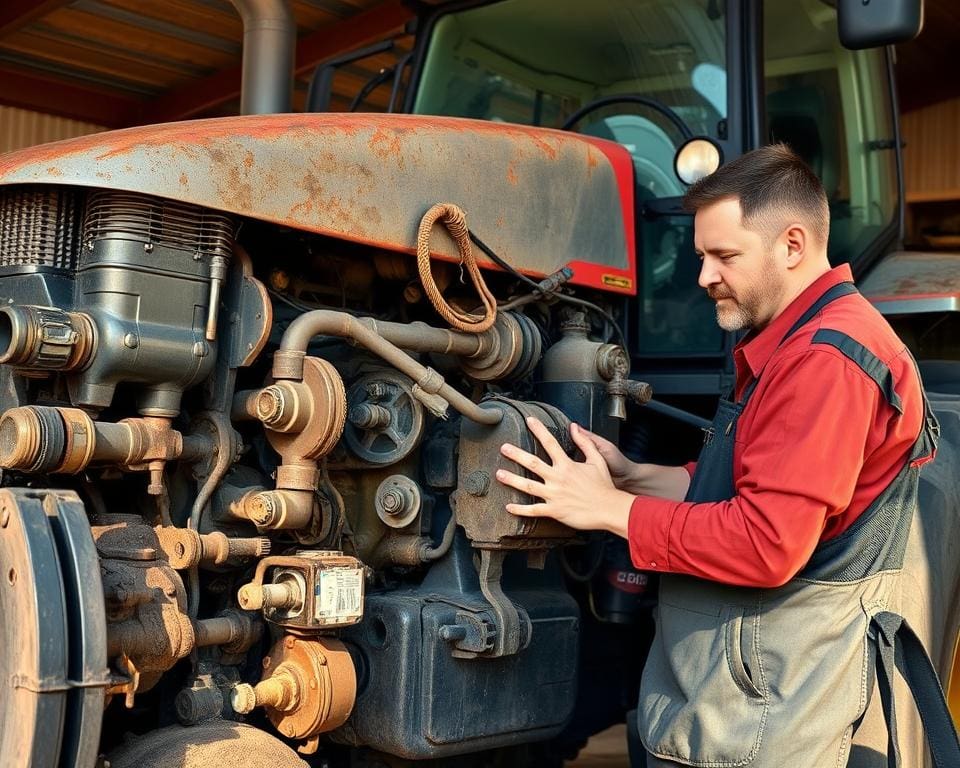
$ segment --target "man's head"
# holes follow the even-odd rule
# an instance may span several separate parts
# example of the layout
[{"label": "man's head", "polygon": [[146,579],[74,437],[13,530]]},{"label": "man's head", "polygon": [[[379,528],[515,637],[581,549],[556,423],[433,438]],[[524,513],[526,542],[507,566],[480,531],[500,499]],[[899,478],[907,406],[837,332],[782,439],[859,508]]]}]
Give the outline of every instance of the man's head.
[{"label": "man's head", "polygon": [[717,303],[717,321],[724,330],[757,329],[765,326],[808,286],[829,268],[826,252],[829,229],[829,209],[822,185],[812,170],[784,144],[774,144],[749,152],[692,185],[684,197],[684,208],[695,214],[695,245],[702,262],[699,283]]}]

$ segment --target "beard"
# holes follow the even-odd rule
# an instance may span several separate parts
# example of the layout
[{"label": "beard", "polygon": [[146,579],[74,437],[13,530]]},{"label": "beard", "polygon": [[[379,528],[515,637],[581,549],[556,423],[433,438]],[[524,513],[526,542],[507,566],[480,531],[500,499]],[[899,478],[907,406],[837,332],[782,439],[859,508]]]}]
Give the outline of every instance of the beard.
[{"label": "beard", "polygon": [[746,284],[735,294],[724,284],[707,287],[707,294],[716,301],[716,316],[718,325],[725,331],[737,331],[745,329],[759,329],[768,323],[773,308],[777,306],[783,293],[783,282],[775,269],[773,254],[770,254],[754,280]]}]

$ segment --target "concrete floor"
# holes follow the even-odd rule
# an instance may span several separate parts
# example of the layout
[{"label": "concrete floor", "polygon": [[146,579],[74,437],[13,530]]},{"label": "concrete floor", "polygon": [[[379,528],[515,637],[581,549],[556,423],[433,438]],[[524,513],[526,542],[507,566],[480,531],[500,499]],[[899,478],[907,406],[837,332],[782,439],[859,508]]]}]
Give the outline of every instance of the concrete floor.
[{"label": "concrete floor", "polygon": [[566,764],[566,768],[628,768],[629,763],[628,759],[626,735],[626,726],[622,724],[613,727],[593,737],[577,759]]}]

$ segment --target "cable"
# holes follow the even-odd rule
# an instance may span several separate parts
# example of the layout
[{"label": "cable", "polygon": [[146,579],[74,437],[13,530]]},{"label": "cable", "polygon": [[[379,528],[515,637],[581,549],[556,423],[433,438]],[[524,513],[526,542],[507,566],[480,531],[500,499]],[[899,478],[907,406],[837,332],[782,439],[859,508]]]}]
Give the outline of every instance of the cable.
[{"label": "cable", "polygon": [[[593,303],[580,298],[557,292],[548,294],[544,294],[540,284],[520,272],[499,256],[473,232],[469,231],[470,238],[477,247],[496,264],[513,276],[533,289],[538,297],[543,296],[549,296],[565,302],[592,310],[602,317],[614,332],[620,346],[626,349],[625,336],[622,330],[614,318],[605,310]],[[508,308],[515,308],[523,305],[518,298],[509,303]]]}]

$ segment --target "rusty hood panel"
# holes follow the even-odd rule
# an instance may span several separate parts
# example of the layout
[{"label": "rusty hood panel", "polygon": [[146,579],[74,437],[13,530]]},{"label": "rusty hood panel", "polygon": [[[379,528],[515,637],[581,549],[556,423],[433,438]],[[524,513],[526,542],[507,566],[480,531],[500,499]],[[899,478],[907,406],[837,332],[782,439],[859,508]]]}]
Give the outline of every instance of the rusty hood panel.
[{"label": "rusty hood panel", "polygon": [[872,302],[883,315],[894,315],[960,311],[960,253],[900,251],[889,254],[872,270],[859,286],[865,297]]},{"label": "rusty hood panel", "polygon": [[[453,202],[465,210],[470,227],[498,254],[528,274],[544,275],[570,264],[576,273],[573,282],[624,293],[635,293],[632,163],[627,152],[616,144],[551,130],[453,118],[364,114],[292,114],[196,120],[121,130],[53,143],[0,156],[0,184],[62,184],[141,192],[396,251],[413,252],[419,219],[435,202]],[[437,256],[456,259],[456,247],[445,234],[433,235]]]}]

